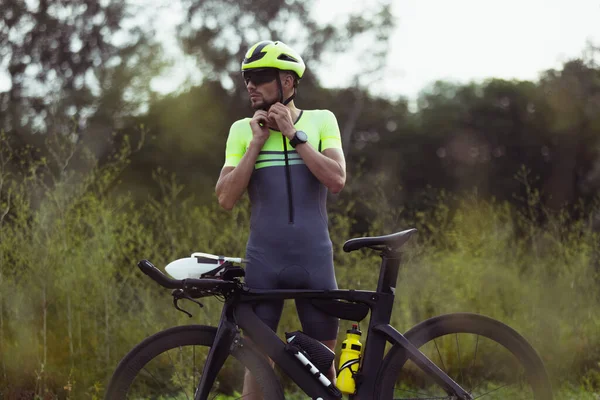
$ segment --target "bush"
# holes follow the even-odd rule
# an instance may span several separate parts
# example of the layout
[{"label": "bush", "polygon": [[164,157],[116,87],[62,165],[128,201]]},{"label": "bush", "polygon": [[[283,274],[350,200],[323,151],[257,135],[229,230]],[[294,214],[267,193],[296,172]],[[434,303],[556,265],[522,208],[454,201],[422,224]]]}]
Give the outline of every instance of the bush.
[{"label": "bush", "polygon": [[[249,211],[246,197],[230,214],[219,209],[215,201],[209,205],[181,196],[182,189],[174,177],[160,169],[153,175],[162,195],[139,204],[118,181],[134,148],[126,141],[111,159],[101,164],[85,151],[63,137],[54,137],[49,145],[57,156],[51,160],[36,156],[35,150],[19,155],[11,151],[9,138],[2,135],[0,145],[0,346],[3,393],[70,398],[99,398],[120,357],[143,338],[162,329],[191,321],[171,307],[169,293],[141,275],[135,265],[139,259],[148,258],[160,266],[196,251],[243,256],[248,232]],[[541,354],[555,380],[597,390],[600,358],[600,323],[598,285],[598,236],[589,220],[590,210],[582,211],[577,219],[566,213],[550,213],[537,206],[534,192],[528,202],[544,213],[544,224],[529,207],[520,208],[471,196],[456,197],[441,193],[437,202],[420,210],[407,210],[381,197],[382,189],[353,199],[333,198],[330,204],[330,226],[339,288],[375,289],[380,258],[368,250],[347,254],[340,250],[345,239],[361,234],[383,234],[415,226],[421,232],[407,244],[392,323],[402,331],[425,318],[449,312],[477,312],[501,320],[521,332]],[[210,299],[192,321],[215,325],[220,315],[220,302]],[[281,332],[300,328],[290,302],[280,325]],[[368,232],[355,232],[357,219],[368,220]],[[342,321],[340,338],[348,326]],[[368,218],[360,214],[368,209]]]}]

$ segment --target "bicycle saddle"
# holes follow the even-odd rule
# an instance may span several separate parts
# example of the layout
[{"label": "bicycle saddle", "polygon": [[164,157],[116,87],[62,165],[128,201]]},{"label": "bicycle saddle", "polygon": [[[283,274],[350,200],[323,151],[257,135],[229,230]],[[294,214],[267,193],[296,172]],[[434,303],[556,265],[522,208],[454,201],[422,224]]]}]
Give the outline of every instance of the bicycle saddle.
[{"label": "bicycle saddle", "polygon": [[383,250],[387,249],[392,250],[396,250],[406,243],[408,239],[418,230],[414,228],[383,236],[355,238],[349,240],[344,243],[343,249],[346,253],[366,247],[378,250]]}]

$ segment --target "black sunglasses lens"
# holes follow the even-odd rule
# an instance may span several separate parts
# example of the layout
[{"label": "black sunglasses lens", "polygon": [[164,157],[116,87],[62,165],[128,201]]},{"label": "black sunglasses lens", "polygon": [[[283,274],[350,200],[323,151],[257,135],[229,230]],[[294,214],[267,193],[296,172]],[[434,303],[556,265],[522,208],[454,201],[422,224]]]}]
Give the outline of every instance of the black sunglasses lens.
[{"label": "black sunglasses lens", "polygon": [[259,85],[270,82],[275,80],[275,74],[270,71],[262,71],[258,72],[244,72],[243,77],[246,84],[250,82],[254,83],[255,85]]}]

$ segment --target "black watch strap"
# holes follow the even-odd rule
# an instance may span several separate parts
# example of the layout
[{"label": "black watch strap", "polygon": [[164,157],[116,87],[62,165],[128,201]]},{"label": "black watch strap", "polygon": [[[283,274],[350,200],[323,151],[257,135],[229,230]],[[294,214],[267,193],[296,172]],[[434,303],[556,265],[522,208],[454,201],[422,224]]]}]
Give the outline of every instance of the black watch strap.
[{"label": "black watch strap", "polygon": [[294,137],[290,140],[290,144],[294,149],[297,145],[308,142],[308,138],[305,132],[301,131],[296,131]]}]

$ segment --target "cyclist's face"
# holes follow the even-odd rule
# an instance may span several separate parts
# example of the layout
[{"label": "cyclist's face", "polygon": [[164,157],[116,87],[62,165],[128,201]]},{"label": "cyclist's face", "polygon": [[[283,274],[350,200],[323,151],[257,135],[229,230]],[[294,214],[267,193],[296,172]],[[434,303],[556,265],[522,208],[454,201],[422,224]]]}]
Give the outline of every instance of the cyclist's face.
[{"label": "cyclist's face", "polygon": [[267,104],[271,104],[277,100],[278,96],[278,87],[276,81],[276,79],[278,72],[273,70],[260,70],[256,71],[245,71],[243,75],[247,90],[250,96],[251,107],[256,110],[261,109]]}]

